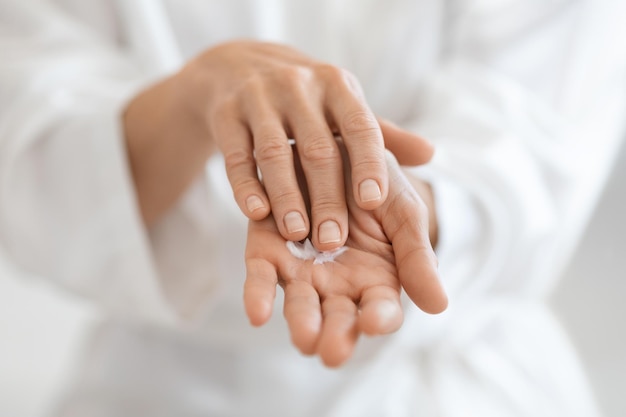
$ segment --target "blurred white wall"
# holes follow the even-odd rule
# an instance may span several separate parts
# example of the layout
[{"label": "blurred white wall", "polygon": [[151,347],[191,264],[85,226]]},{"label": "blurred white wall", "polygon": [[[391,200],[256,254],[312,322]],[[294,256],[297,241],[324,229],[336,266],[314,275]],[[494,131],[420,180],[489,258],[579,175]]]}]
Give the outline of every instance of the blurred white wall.
[{"label": "blurred white wall", "polygon": [[0,417],[45,417],[54,404],[63,387],[71,376],[71,371],[82,345],[85,333],[89,326],[96,318],[96,313],[87,305],[32,278],[19,277],[5,265],[1,263],[0,257]]},{"label": "blurred white wall", "polygon": [[552,300],[554,307],[562,319],[580,353],[599,401],[605,412],[606,417],[622,417],[626,415],[626,231],[626,146],[623,146],[612,175],[585,234],[563,279]]},{"label": "blurred white wall", "polygon": [[[553,305],[563,320],[579,350],[597,396],[607,417],[624,417],[626,410],[626,327],[624,323],[626,316],[626,225],[624,221],[626,210],[626,147],[617,163],[616,169],[562,284],[553,298]],[[31,417],[44,417],[68,378],[88,327],[96,318],[95,312],[84,304],[33,279],[17,279],[5,265],[0,264],[0,416]]]}]

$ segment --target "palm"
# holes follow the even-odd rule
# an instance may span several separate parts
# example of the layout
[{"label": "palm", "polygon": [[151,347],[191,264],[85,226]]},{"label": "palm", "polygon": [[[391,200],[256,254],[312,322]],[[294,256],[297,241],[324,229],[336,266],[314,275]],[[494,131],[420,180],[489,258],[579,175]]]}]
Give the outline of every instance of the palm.
[{"label": "palm", "polygon": [[252,323],[258,325],[265,323],[270,316],[277,282],[283,287],[285,295],[284,312],[294,344],[305,354],[318,353],[328,366],[338,366],[350,356],[360,333],[375,335],[390,333],[400,328],[403,316],[400,301],[400,291],[402,286],[415,303],[426,311],[441,311],[443,293],[439,287],[432,249],[423,235],[423,218],[415,214],[420,210],[414,206],[419,198],[406,181],[394,181],[388,201],[380,208],[370,212],[360,209],[352,199],[348,198],[349,220],[349,236],[345,246],[349,249],[332,262],[316,264],[311,260],[300,260],[290,253],[271,216],[261,221],[249,223],[246,262],[248,272],[244,294],[246,309]]}]

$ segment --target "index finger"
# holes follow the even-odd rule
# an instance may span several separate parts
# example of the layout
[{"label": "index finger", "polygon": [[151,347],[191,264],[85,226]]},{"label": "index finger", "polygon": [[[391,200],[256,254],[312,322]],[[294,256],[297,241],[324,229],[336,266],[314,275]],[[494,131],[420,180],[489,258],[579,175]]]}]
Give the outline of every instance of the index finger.
[{"label": "index finger", "polygon": [[351,168],[351,179],[353,187],[355,200],[360,208],[370,210],[380,207],[387,198],[388,190],[388,174],[385,159],[385,145],[382,133],[377,119],[365,102],[361,89],[354,77],[345,71],[338,69],[329,70],[329,87],[326,93],[325,104],[333,123],[341,135],[349,156]]}]

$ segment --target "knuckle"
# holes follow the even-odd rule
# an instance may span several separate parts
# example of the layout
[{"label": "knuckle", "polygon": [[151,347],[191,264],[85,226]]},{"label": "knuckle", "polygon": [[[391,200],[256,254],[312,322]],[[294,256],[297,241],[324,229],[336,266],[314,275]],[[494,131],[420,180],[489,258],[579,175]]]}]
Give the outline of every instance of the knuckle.
[{"label": "knuckle", "polygon": [[256,159],[261,162],[269,162],[281,159],[290,158],[292,154],[290,146],[287,140],[283,137],[276,135],[261,136],[261,137],[256,146],[255,151]]},{"label": "knuckle", "polygon": [[278,74],[282,82],[287,85],[299,87],[307,83],[312,77],[312,73],[310,69],[304,66],[294,65],[285,68]]},{"label": "knuckle", "polygon": [[239,122],[237,117],[238,113],[236,100],[231,96],[224,97],[216,103],[207,109],[207,117],[210,126],[220,126],[230,122],[233,123]]},{"label": "knuckle", "polygon": [[318,76],[329,84],[340,89],[342,91],[346,91],[358,98],[363,98],[363,90],[356,76],[351,72],[343,68],[334,66],[329,64],[320,64],[317,68],[317,72]]},{"label": "knuckle", "polygon": [[422,200],[411,193],[403,192],[395,195],[390,199],[388,213],[403,213],[396,225],[397,227],[396,231],[404,228],[416,231],[421,232],[423,227],[420,219],[425,219],[428,215],[428,209],[426,204]]},{"label": "knuckle", "polygon": [[[300,211],[303,209],[302,204],[302,195],[297,185],[289,182],[284,179],[284,175],[280,172],[263,173],[263,175],[267,180],[265,183],[265,191],[266,193],[275,216],[279,217],[289,211],[296,210]],[[272,174],[277,175],[277,177],[272,176]]]},{"label": "knuckle", "polygon": [[343,203],[343,199],[339,199],[334,195],[320,195],[311,201],[311,208],[313,212],[318,214],[323,213],[327,214],[330,213],[340,213],[345,210],[345,206]]},{"label": "knuckle", "polygon": [[343,116],[342,125],[345,134],[361,136],[379,135],[380,129],[377,120],[370,112],[364,111],[352,111]]},{"label": "knuckle", "polygon": [[243,168],[247,170],[251,166],[255,164],[253,156],[248,152],[241,149],[237,149],[229,152],[224,155],[224,159],[225,165],[227,170],[232,173],[240,171]]},{"label": "knuckle", "polygon": [[282,77],[277,82],[282,92],[279,96],[280,97],[277,105],[292,112],[296,109],[303,110],[308,110],[311,102],[316,101],[321,94],[321,90],[316,82],[317,81],[311,68],[303,66],[292,66],[284,70],[284,73],[276,74]]},{"label": "knuckle", "polygon": [[350,74],[347,70],[327,63],[323,63],[316,66],[316,72],[320,78],[332,83],[343,83]]},{"label": "knuckle", "polygon": [[360,181],[367,178],[378,178],[380,179],[385,176],[386,168],[384,158],[375,150],[369,150],[366,152],[362,150],[352,154],[350,164],[352,171],[352,179]]},{"label": "knuckle", "polygon": [[325,163],[332,162],[339,162],[339,152],[336,145],[326,135],[320,134],[313,134],[304,138],[301,150],[301,156],[303,160],[310,162],[321,162]]},{"label": "knuckle", "polygon": [[258,179],[247,176],[246,177],[236,178],[231,181],[231,185],[233,192],[236,196],[247,194],[247,190],[257,187],[258,183]]},{"label": "knuckle", "polygon": [[390,187],[397,190],[389,200],[393,203],[393,208],[399,212],[405,213],[405,218],[409,220],[413,219],[415,221],[423,216],[428,215],[429,210],[427,205],[406,179],[401,177],[391,179]]},{"label": "knuckle", "polygon": [[231,97],[239,102],[245,103],[249,103],[253,97],[258,99],[266,96],[266,92],[267,90],[265,77],[261,74],[253,73],[245,76],[236,84],[230,89],[222,94],[226,96]]},{"label": "knuckle", "polygon": [[343,184],[343,179],[338,180],[334,177],[329,176],[325,178],[318,178],[309,185],[310,201],[311,208],[313,212],[318,212],[333,213],[342,219],[345,214],[346,210],[346,201],[345,190]]},{"label": "knuckle", "polygon": [[377,156],[377,154],[367,154],[363,153],[358,155],[354,158],[351,166],[356,176],[363,175],[371,176],[374,174],[380,175],[379,174],[384,171],[384,159]]},{"label": "knuckle", "polygon": [[418,259],[423,257],[430,258],[433,256],[431,249],[423,245],[418,245],[409,249],[404,253],[400,256],[396,260],[398,268],[403,268],[404,265],[412,259]]},{"label": "knuckle", "polygon": [[287,211],[291,208],[299,208],[299,204],[301,197],[301,195],[297,188],[291,187],[285,184],[284,186],[278,186],[267,190],[271,205],[278,212]]},{"label": "knuckle", "polygon": [[263,91],[266,83],[264,78],[262,74],[256,72],[252,72],[254,73],[249,74],[243,79],[241,84],[242,86],[242,92],[258,92]]},{"label": "knuckle", "polygon": [[418,210],[415,204],[417,200],[409,190],[402,190],[405,192],[396,192],[389,196],[389,209],[392,211],[403,214],[402,219],[403,222],[409,222],[414,220],[416,215],[418,214]]}]

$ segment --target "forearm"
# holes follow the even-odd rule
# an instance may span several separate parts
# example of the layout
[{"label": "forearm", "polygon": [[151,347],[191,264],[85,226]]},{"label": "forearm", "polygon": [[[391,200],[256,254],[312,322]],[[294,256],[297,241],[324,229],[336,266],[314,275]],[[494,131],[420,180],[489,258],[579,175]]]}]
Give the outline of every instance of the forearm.
[{"label": "forearm", "polygon": [[129,103],[123,117],[123,123],[129,162],[135,187],[138,202],[144,223],[149,226],[155,223],[178,199],[203,169],[207,160],[215,150],[207,124],[200,118],[194,116],[184,105],[176,76],[172,76],[151,87],[138,95]]}]

